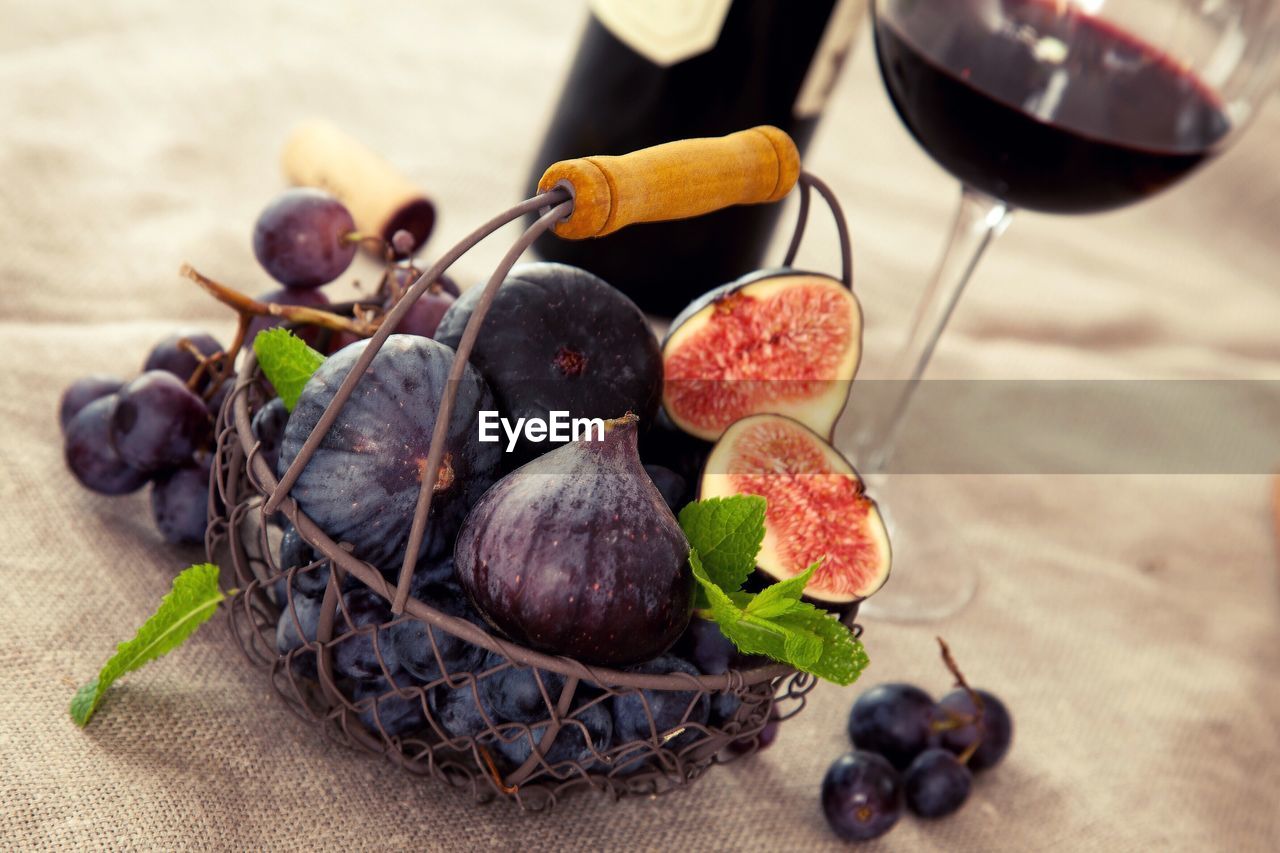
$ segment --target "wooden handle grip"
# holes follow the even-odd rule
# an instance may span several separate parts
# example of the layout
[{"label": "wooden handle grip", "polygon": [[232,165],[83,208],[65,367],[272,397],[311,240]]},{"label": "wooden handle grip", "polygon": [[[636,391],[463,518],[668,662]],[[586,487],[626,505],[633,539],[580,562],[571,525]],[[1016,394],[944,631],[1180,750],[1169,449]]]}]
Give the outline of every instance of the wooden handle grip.
[{"label": "wooden handle grip", "polygon": [[619,156],[594,156],[558,162],[545,171],[537,188],[543,192],[565,182],[575,195],[572,216],[554,226],[555,233],[567,240],[603,236],[631,224],[689,218],[735,205],[773,202],[785,197],[797,180],[800,167],[798,150],[788,134],[772,126],[761,126],[720,137],[679,140]]}]

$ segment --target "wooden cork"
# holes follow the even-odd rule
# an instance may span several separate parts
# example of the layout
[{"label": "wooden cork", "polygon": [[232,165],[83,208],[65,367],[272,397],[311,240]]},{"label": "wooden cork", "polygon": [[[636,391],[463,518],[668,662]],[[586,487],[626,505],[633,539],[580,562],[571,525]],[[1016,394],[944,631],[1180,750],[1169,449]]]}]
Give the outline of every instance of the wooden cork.
[{"label": "wooden cork", "polygon": [[786,133],[772,126],[761,126],[720,137],[679,140],[619,156],[594,156],[558,162],[545,171],[537,188],[542,192],[563,183],[571,186],[575,201],[572,216],[554,226],[555,234],[572,240],[603,236],[631,224],[689,218],[735,205],[774,202],[786,196],[796,182],[801,166],[796,146]]},{"label": "wooden cork", "polygon": [[413,234],[417,248],[425,243],[433,228],[435,217],[434,207],[422,190],[373,151],[328,121],[312,120],[296,127],[284,146],[282,165],[286,177],[292,184],[319,188],[330,192],[348,207],[360,232],[378,235],[389,242],[396,231],[403,229]]}]

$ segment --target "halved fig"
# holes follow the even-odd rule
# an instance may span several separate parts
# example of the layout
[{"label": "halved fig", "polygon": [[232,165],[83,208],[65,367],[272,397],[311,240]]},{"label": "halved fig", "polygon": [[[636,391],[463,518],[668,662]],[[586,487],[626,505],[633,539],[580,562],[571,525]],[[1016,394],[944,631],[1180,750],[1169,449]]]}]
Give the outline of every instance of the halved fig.
[{"label": "halved fig", "polygon": [[664,373],[663,403],[666,413],[683,431],[712,442],[733,422],[752,414],[769,413],[791,416],[821,434],[829,436],[846,403],[861,356],[862,314],[858,300],[848,288],[829,276],[788,270],[755,273],[712,291],[686,308],[673,322],[662,349]]},{"label": "halved fig", "polygon": [[776,415],[756,415],[739,420],[727,429],[711,453],[702,477],[699,496],[703,499],[745,494],[765,496],[767,503],[764,540],[757,562],[758,569],[774,580],[784,580],[802,572],[814,561],[825,558],[805,588],[805,597],[824,605],[845,605],[862,600],[879,589],[889,577],[891,562],[890,540],[875,502],[866,495],[861,479],[847,460],[823,438],[794,419]]}]

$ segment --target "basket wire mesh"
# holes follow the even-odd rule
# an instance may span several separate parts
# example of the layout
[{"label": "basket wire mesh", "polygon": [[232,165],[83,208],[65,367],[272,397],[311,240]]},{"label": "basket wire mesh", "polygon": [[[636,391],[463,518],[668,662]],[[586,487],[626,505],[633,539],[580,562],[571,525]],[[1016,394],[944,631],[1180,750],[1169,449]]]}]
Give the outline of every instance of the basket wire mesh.
[{"label": "basket wire mesh", "polygon": [[[249,661],[271,671],[271,684],[290,709],[341,743],[383,755],[406,770],[470,790],[477,800],[508,797],[527,810],[546,810],[571,788],[594,788],[613,796],[661,794],[687,784],[711,767],[753,752],[764,725],[798,714],[815,682],[811,676],[760,658],[757,666],[708,675],[654,674],[597,667],[526,648],[410,596],[412,575],[430,508],[458,383],[489,306],[511,268],[537,237],[573,212],[572,193],[559,186],[514,206],[471,232],[427,270],[390,310],[290,466],[279,477],[263,457],[250,417],[274,396],[250,351],[219,417],[207,551],[231,567],[240,591],[230,607],[232,632]],[[288,493],[371,362],[411,305],[464,254],[499,228],[528,214],[538,215],[493,271],[463,335],[435,424],[403,565],[395,584],[328,536],[301,510]],[[529,673],[545,706],[545,718],[528,722],[493,718],[481,696],[487,681],[510,669]],[[423,622],[440,675],[429,681],[405,678],[385,658],[386,630],[409,619]],[[799,176],[799,214],[783,265],[793,264],[808,220],[811,190],[819,193],[831,210],[839,234],[843,284],[852,287],[851,248],[843,213],[831,189],[804,171]],[[618,701],[640,710],[649,735],[618,743],[592,732],[591,721]],[[332,660],[345,644],[371,643],[380,672],[366,682],[336,676]],[[484,722],[478,730],[459,736],[442,725],[438,708],[451,701],[473,701]],[[344,590],[366,590],[389,604],[390,619],[365,625],[351,611]],[[450,671],[440,646],[445,637],[485,650],[484,664],[464,671]],[[301,565],[278,565],[283,523],[291,524],[318,557]],[[308,635],[316,600],[296,593],[298,577],[328,571],[313,637]],[[528,757],[517,763],[500,760],[497,747],[526,739]],[[584,747],[563,761],[552,749],[564,731]],[[725,713],[706,712],[712,699]],[[671,726],[673,704],[679,720]],[[857,610],[843,617],[851,624]]]}]

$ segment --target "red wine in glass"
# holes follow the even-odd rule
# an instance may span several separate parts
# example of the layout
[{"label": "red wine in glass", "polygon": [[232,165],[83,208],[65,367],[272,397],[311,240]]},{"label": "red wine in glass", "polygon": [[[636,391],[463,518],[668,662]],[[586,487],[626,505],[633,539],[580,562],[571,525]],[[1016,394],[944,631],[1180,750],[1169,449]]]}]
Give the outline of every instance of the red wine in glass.
[{"label": "red wine in glass", "polygon": [[1015,207],[1055,213],[1085,213],[1128,205],[1172,185],[1214,153],[1232,128],[1218,96],[1187,69],[1152,46],[1112,24],[1055,0],[919,0],[897,4],[895,15],[877,15],[875,32],[878,62],[893,103],[906,126],[931,156],[968,186]]},{"label": "red wine in glass", "polygon": [[1280,1],[1257,0],[872,0],[878,63],[893,104],[909,130],[931,156],[962,182],[960,204],[937,269],[925,288],[888,374],[895,379],[887,399],[853,401],[860,414],[847,448],[879,502],[893,538],[895,580],[861,609],[869,618],[892,621],[934,621],[955,614],[974,594],[978,581],[977,561],[966,552],[964,520],[935,499],[927,478],[897,477],[889,470],[895,444],[911,400],[952,313],[986,250],[1003,232],[1018,207],[1055,214],[1105,211],[1138,202],[1176,183],[1233,142],[1273,86],[1280,57]]}]

